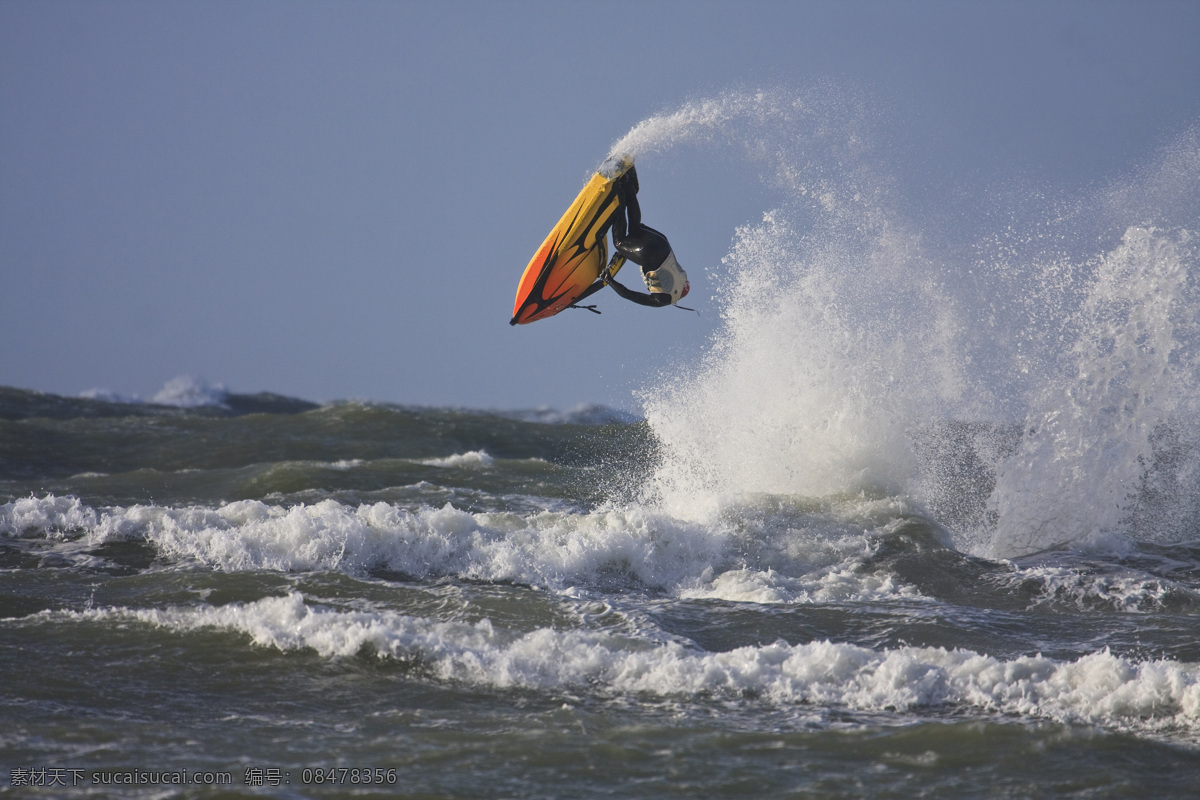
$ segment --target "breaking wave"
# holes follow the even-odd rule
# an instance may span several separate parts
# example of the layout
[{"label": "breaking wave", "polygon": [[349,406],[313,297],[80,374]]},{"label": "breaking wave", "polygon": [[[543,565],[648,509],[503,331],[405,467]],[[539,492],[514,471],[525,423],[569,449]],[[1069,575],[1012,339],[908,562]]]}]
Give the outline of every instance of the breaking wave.
[{"label": "breaking wave", "polygon": [[542,628],[524,632],[499,629],[487,618],[476,623],[439,621],[387,611],[343,611],[308,603],[295,591],[286,596],[220,606],[136,610],[116,608],[75,612],[45,612],[39,617],[80,622],[133,621],[181,633],[209,628],[247,635],[255,645],[286,651],[310,649],[325,657],[352,657],[367,653],[413,665],[434,679],[498,688],[527,688],[544,691],[582,691],[608,696],[752,698],[773,705],[813,704],[867,711],[908,711],[966,708],[988,712],[1139,729],[1172,728],[1190,730],[1200,726],[1200,666],[1159,660],[1135,661],[1102,651],[1067,662],[1038,655],[1004,660],[961,649],[903,647],[880,650],[823,640],[793,646],[784,641],[706,653],[679,642],[653,643],[607,632]]},{"label": "breaking wave", "polygon": [[[903,495],[950,531],[958,549],[993,558],[1011,558],[1100,535],[1117,534],[1144,541],[1177,542],[1200,537],[1200,293],[1195,228],[1200,215],[1200,127],[1183,134],[1143,169],[1075,201],[1031,193],[991,233],[958,242],[904,216],[882,157],[868,148],[870,115],[836,91],[735,93],[690,104],[642,122],[613,146],[612,153],[648,156],[676,147],[732,146],[757,164],[785,201],[738,231],[721,271],[712,273],[721,314],[721,326],[698,364],[643,391],[644,414],[660,446],[657,474],[645,498],[683,519],[706,519],[753,493],[807,497],[878,492]],[[994,225],[999,214],[981,204],[975,213]]]},{"label": "breaking wave", "polygon": [[[651,509],[606,507],[587,513],[549,511],[533,514],[467,512],[448,505],[407,510],[385,502],[352,506],[330,500],[290,507],[255,501],[238,501],[213,508],[141,506],[95,509],[73,498],[26,498],[0,506],[0,536],[56,544],[60,555],[91,565],[99,548],[117,542],[148,543],[163,564],[196,564],[231,572],[261,570],[292,572],[335,570],[358,576],[384,571],[419,579],[443,577],[536,585],[567,593],[620,588],[686,597],[785,603],[862,600],[891,596],[918,597],[917,591],[888,575],[862,569],[863,559],[873,548],[859,508],[778,515],[731,530],[729,526],[688,523]],[[799,542],[795,535],[803,529],[807,535]]]}]

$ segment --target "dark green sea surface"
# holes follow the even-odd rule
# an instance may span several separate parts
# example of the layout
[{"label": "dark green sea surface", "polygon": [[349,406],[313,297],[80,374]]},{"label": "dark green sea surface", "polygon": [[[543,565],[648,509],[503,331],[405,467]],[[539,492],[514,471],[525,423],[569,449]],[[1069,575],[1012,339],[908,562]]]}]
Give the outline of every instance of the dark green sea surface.
[{"label": "dark green sea surface", "polygon": [[[987,560],[956,549],[947,525],[965,515],[885,489],[816,497],[765,495],[718,499],[715,512],[671,513],[647,491],[659,456],[649,425],[600,410],[519,414],[348,403],[321,406],[271,395],[226,396],[222,405],[190,409],[66,398],[0,388],[0,795],[54,797],[743,798],[1194,798],[1200,769],[1200,538],[1155,543],[1131,537],[1053,548],[1014,560]],[[987,496],[987,486],[965,487],[957,472],[961,497]],[[922,433],[949,447],[962,432]]]}]

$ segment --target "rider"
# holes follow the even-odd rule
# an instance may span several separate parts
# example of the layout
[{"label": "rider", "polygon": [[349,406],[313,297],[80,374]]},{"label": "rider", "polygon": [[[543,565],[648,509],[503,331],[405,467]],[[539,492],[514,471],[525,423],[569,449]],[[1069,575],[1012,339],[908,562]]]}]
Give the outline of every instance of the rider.
[{"label": "rider", "polygon": [[640,207],[636,195],[639,188],[635,167],[631,167],[615,182],[619,205],[611,227],[614,248],[618,254],[641,268],[641,276],[650,292],[644,293],[629,289],[616,281],[608,269],[575,302],[575,306],[596,311],[595,307],[578,305],[581,301],[609,284],[621,297],[646,306],[659,307],[675,304],[689,293],[690,287],[686,273],[677,262],[667,238],[660,232],[641,223]]},{"label": "rider", "polygon": [[612,234],[614,249],[621,255],[641,268],[642,278],[651,293],[647,294],[628,289],[606,273],[602,277],[621,297],[643,305],[659,307],[674,304],[687,295],[690,289],[686,272],[680,267],[664,234],[641,223],[640,207],[636,195],[639,188],[636,170],[632,165],[627,172],[618,179],[616,188],[621,205],[613,221]]}]

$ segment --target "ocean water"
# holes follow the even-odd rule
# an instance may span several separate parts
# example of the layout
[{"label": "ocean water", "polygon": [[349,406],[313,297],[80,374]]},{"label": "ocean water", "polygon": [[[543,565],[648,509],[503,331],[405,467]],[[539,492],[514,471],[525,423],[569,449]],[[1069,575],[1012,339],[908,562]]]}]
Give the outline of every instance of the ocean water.
[{"label": "ocean water", "polygon": [[998,193],[995,214],[955,243],[905,216],[869,142],[869,116],[840,94],[724,94],[645,121],[612,147],[643,159],[715,150],[743,155],[782,201],[736,233],[725,261],[704,278],[718,287],[719,330],[687,370],[653,377],[635,398],[635,414],[600,407],[505,412],[353,402],[325,404],[176,380],[149,401],[98,391],[67,397],[0,388],[0,793],[39,797],[794,797],[1075,798],[1194,797],[1200,774],[1200,303],[1197,249],[1200,137],[1188,132],[1134,173],[1074,199]]}]

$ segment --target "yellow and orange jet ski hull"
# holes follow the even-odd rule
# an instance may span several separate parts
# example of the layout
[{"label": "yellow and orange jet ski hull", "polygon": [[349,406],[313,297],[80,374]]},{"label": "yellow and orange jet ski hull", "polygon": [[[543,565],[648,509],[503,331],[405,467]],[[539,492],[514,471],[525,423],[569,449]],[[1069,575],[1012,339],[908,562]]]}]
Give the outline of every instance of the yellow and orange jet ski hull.
[{"label": "yellow and orange jet ski hull", "polygon": [[632,165],[632,158],[618,159],[611,159],[590,179],[546,238],[524,271],[517,290],[511,325],[525,324],[553,316],[572,305],[596,280],[606,267],[607,257],[606,235],[619,206],[615,183]]}]

